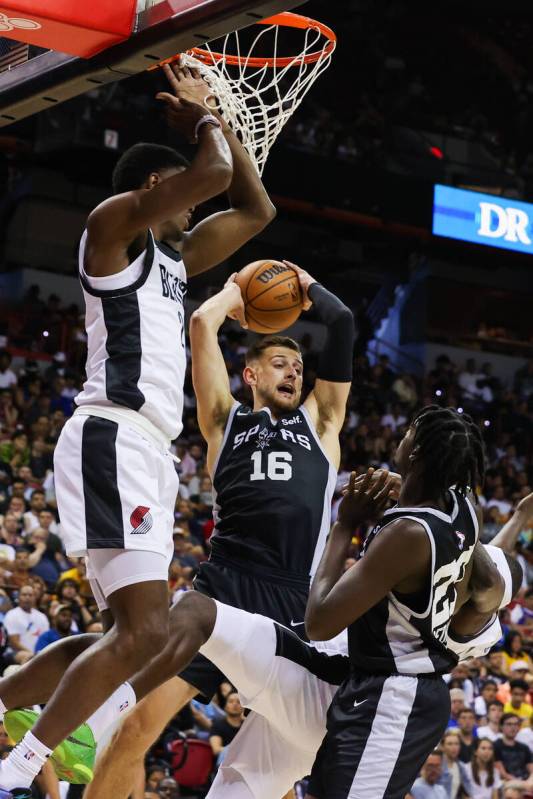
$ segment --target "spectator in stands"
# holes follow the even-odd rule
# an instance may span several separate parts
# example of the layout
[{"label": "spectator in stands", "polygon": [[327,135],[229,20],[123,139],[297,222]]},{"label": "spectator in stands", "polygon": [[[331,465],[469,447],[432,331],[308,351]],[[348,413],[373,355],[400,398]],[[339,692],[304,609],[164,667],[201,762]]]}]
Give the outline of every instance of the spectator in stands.
[{"label": "spectator in stands", "polygon": [[466,362],[465,368],[458,374],[458,384],[462,392],[462,396],[465,401],[477,401],[481,396],[481,391],[478,384],[483,378],[482,374],[477,371],[475,359],[469,358]]},{"label": "spectator in stands", "polygon": [[442,740],[440,747],[443,753],[442,762],[442,774],[439,780],[439,784],[445,788],[449,799],[458,799],[465,793],[470,796],[471,792],[470,779],[464,764],[459,759],[459,755],[461,747],[461,742],[457,728],[446,732]]},{"label": "spectator in stands", "polygon": [[40,512],[45,510],[46,508],[45,492],[41,489],[35,489],[31,494],[29,505],[30,505],[29,510],[25,512],[23,516],[25,533],[30,533],[36,528],[41,526],[39,516]]},{"label": "spectator in stands", "polygon": [[28,445],[28,438],[25,432],[18,430],[12,434],[11,439],[0,444],[0,459],[9,465],[12,470],[16,470],[23,465],[29,465],[30,457],[30,451]]},{"label": "spectator in stands", "polygon": [[12,356],[4,349],[0,351],[0,389],[8,389],[17,384],[17,376],[11,368]]},{"label": "spectator in stands", "polygon": [[521,725],[519,717],[512,713],[503,715],[501,724],[503,733],[502,738],[494,743],[494,749],[496,765],[503,780],[520,781],[520,787],[533,789],[533,757],[527,745],[515,741]]},{"label": "spectator in stands", "polygon": [[87,625],[91,624],[93,620],[91,615],[86,606],[85,600],[80,596],[79,589],[79,583],[73,579],[66,578],[59,581],[56,591],[57,596],[60,603],[69,607],[71,611],[75,627],[81,632],[85,631]]},{"label": "spectator in stands", "polygon": [[486,676],[495,681],[500,685],[507,682],[508,677],[504,670],[504,652],[497,650],[492,650],[488,656],[488,663],[486,669]]},{"label": "spectator in stands", "polygon": [[529,688],[526,680],[516,679],[510,680],[510,701],[504,705],[504,713],[517,715],[522,721],[524,727],[528,726],[530,720],[533,714],[533,707],[526,699]]},{"label": "spectator in stands", "polygon": [[0,432],[11,434],[15,431],[19,417],[19,410],[14,403],[13,394],[11,390],[7,389],[0,392]]},{"label": "spectator in stands", "polygon": [[[61,573],[64,569],[65,562],[62,553],[62,544],[60,538],[47,530],[43,527],[37,527],[28,539],[28,544],[40,553],[39,562],[32,569],[32,573],[42,577],[48,588],[52,589],[56,585]],[[42,512],[39,517],[44,517],[46,512]]]},{"label": "spectator in stands", "polygon": [[529,670],[532,669],[533,664],[529,655],[524,649],[522,636],[516,631],[511,630],[506,636],[504,644],[503,657],[504,667],[509,675],[512,669],[513,664],[519,661],[526,663]]},{"label": "spectator in stands", "polygon": [[468,796],[472,799],[498,799],[499,795],[499,790],[502,785],[501,777],[495,766],[494,757],[494,747],[492,742],[486,738],[480,738],[477,742],[476,748],[471,763],[464,765],[470,781],[470,787],[468,791]]},{"label": "spectator in stands", "polygon": [[37,653],[51,644],[63,638],[76,634],[72,629],[73,616],[70,606],[66,605],[58,605],[55,609],[53,614],[52,621],[53,626],[48,630],[40,635],[36,642],[35,653]]},{"label": "spectator in stands", "polygon": [[10,587],[20,588],[29,583],[30,575],[30,562],[29,558],[30,554],[29,548],[22,547],[16,550],[15,559],[13,566],[13,570],[9,581]]},{"label": "spectator in stands", "polygon": [[523,604],[517,603],[511,612],[511,621],[514,627],[533,627],[533,588],[528,588],[523,599]]},{"label": "spectator in stands", "polygon": [[407,373],[401,373],[395,380],[392,385],[392,390],[400,405],[405,409],[407,413],[411,413],[414,409],[418,400],[418,394],[416,384],[412,376]]},{"label": "spectator in stands", "polygon": [[451,688],[450,693],[451,713],[450,720],[448,724],[448,728],[456,728],[458,725],[458,718],[461,711],[465,706],[465,694],[463,690],[459,688]]},{"label": "spectator in stands", "polygon": [[212,750],[219,766],[222,761],[225,747],[234,739],[244,720],[242,707],[237,692],[233,691],[226,696],[224,708],[224,717],[214,721],[211,728],[210,742]]},{"label": "spectator in stands", "polygon": [[407,424],[407,417],[402,411],[400,406],[398,403],[394,403],[390,412],[382,416],[381,423],[384,427],[389,426],[394,433],[401,427]]},{"label": "spectator in stands", "polygon": [[171,777],[164,777],[159,783],[157,789],[157,795],[163,799],[179,799],[180,795],[179,784]]},{"label": "spectator in stands", "polygon": [[498,686],[495,680],[488,679],[482,684],[480,695],[475,698],[474,710],[478,721],[481,720],[485,721],[487,716],[487,710],[489,703],[497,699],[496,697]]},{"label": "spectator in stands", "polygon": [[146,779],[146,783],[145,787],[146,791],[151,791],[156,792],[158,784],[168,775],[167,769],[159,765],[153,765],[147,770]]},{"label": "spectator in stands", "polygon": [[477,731],[479,739],[483,738],[487,738],[493,742],[502,737],[501,728],[501,719],[503,715],[504,704],[496,699],[488,703],[487,714],[487,721],[486,725],[480,726]]},{"label": "spectator in stands", "polygon": [[436,749],[427,758],[421,770],[421,777],[418,778],[411,789],[411,794],[414,799],[448,799],[448,795],[446,790],[439,782],[442,775],[442,763],[443,757],[441,749]]},{"label": "spectator in stands", "polygon": [[34,589],[29,585],[25,585],[19,590],[18,607],[14,608],[7,613],[4,621],[6,630],[9,636],[9,643],[15,653],[15,659],[17,663],[24,663],[34,654],[36,643],[40,635],[48,630],[50,625],[46,616],[35,608],[35,598]]},{"label": "spectator in stands", "polygon": [[475,714],[473,710],[469,708],[463,708],[458,715],[458,730],[460,741],[460,746],[459,759],[464,763],[470,763],[476,744],[477,733],[475,725],[476,721]]},{"label": "spectator in stands", "polygon": [[493,495],[486,505],[487,510],[493,507],[497,509],[500,523],[505,523],[509,519],[512,509],[512,505],[506,497],[504,487],[500,485],[495,488]]}]

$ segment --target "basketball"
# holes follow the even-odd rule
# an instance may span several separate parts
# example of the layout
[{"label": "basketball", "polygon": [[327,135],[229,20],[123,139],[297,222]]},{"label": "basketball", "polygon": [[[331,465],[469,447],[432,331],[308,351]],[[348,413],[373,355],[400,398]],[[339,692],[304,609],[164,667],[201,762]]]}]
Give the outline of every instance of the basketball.
[{"label": "basketball", "polygon": [[296,321],[302,310],[302,295],[297,274],[293,268],[281,262],[272,260],[260,260],[246,266],[237,274],[236,281],[240,288],[245,307],[245,314],[250,330],[260,333],[275,333],[286,329]]}]

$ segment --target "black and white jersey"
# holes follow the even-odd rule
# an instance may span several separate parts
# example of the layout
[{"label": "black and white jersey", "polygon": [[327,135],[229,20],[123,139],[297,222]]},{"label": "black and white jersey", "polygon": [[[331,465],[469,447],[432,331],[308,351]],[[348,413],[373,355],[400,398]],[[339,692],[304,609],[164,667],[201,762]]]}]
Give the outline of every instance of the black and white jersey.
[{"label": "black and white jersey", "polygon": [[215,529],[211,541],[214,556],[246,562],[253,569],[271,572],[307,582],[318,566],[330,527],[331,503],[336,480],[336,469],[326,456],[306,408],[301,406],[275,420],[267,407],[255,412],[235,402],[228,419],[222,444],[214,469],[213,483],[215,500],[214,511]]},{"label": "black and white jersey", "polygon": [[431,545],[432,564],[427,587],[422,592],[407,595],[391,592],[348,628],[349,654],[354,669],[375,674],[394,674],[413,675],[448,673],[457,663],[457,656],[447,648],[448,627],[454,610],[457,596],[455,585],[463,576],[478,537],[478,525],[475,511],[469,500],[450,488],[449,495],[453,506],[450,514],[431,508],[417,508],[395,507],[385,513],[381,524],[372,531],[365,544],[363,556],[377,535],[393,521],[404,518],[416,521],[425,529]]},{"label": "black and white jersey", "polygon": [[92,278],[85,274],[84,257],[87,232],[81,238],[79,253],[79,272],[86,305],[86,324],[88,352],[86,365],[87,377],[82,391],[75,399],[77,405],[127,408],[138,412],[158,428],[169,439],[175,439],[182,430],[183,388],[186,365],[184,322],[184,299],[186,291],[186,272],[181,256],[166,244],[156,241],[149,230],[146,249],[124,270],[108,277]]}]

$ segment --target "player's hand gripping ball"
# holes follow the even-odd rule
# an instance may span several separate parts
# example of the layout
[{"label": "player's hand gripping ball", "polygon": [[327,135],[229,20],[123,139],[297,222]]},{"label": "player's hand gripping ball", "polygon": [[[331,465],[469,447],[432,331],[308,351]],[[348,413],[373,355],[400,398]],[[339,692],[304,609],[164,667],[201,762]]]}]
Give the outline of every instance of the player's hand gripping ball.
[{"label": "player's hand gripping ball", "polygon": [[304,300],[297,271],[289,263],[271,260],[260,260],[247,265],[237,274],[235,280],[241,290],[244,304],[246,320],[250,330],[260,333],[271,334],[284,330],[294,323],[299,317],[304,305]]}]

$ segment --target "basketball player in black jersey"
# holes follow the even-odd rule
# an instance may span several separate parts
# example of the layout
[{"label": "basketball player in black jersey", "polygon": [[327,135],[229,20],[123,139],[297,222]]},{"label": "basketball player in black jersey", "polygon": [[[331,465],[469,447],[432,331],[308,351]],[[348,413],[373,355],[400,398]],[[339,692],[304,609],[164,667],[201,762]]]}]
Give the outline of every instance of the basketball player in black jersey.
[{"label": "basketball player in black jersey", "polygon": [[440,675],[449,672],[457,660],[446,646],[448,628],[456,604],[458,583],[470,572],[479,529],[478,513],[467,496],[468,488],[483,482],[484,456],[480,430],[465,416],[454,410],[428,406],[416,416],[398,449],[396,461],[403,480],[398,506],[384,513],[383,519],[366,540],[362,559],[343,575],[343,566],[350,540],[342,528],[334,526],[311,589],[306,616],[307,633],[316,640],[329,639],[347,627],[352,674],[337,692],[328,714],[328,731],[314,765],[309,795],[322,799],[404,799],[427,755],[439,741],[449,718],[449,692]]},{"label": "basketball player in black jersey", "polygon": [[[266,615],[304,634],[304,617],[311,575],[317,567],[329,529],[330,505],[340,457],[339,433],[344,421],[346,403],[351,383],[354,334],[353,316],[347,307],[303,270],[296,267],[307,307],[311,304],[329,332],[320,359],[315,387],[301,405],[303,360],[297,343],[285,337],[261,338],[248,352],[243,378],[253,393],[253,409],[237,404],[231,396],[227,372],[218,341],[218,331],[227,316],[244,319],[244,308],[239,288],[231,277],[223,290],[203,304],[192,316],[190,329],[194,386],[200,427],[208,445],[207,461],[215,492],[215,528],[210,561],[201,566],[194,589],[237,607]],[[94,780],[86,791],[85,799],[126,799],[131,789],[131,776],[143,763],[144,754],[171,718],[193,697],[210,699],[224,675],[202,656],[198,656],[183,674],[154,690],[126,719],[99,761]],[[177,643],[170,640],[163,661],[170,660]],[[235,740],[246,735],[246,725]]]}]

